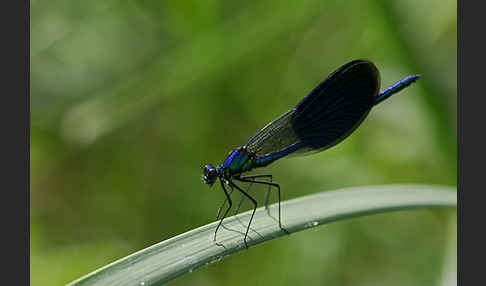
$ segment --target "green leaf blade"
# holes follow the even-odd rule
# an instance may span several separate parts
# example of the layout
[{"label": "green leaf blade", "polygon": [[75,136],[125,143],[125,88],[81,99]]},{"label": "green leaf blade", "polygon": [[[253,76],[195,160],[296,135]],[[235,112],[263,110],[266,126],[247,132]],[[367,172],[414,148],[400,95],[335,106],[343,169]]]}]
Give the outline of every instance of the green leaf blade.
[{"label": "green leaf blade", "polygon": [[[219,260],[232,253],[246,249],[243,240],[243,234],[251,213],[249,211],[223,220],[226,228],[219,228],[217,239],[218,245],[213,241],[214,231],[219,222],[214,222],[182,234],[139,251],[99,269],[69,284],[70,286],[79,285],[160,285],[185,273],[191,272],[197,268]],[[282,224],[289,232],[293,233],[320,225],[343,219],[371,214],[410,209],[449,207],[455,207],[457,203],[457,193],[455,188],[440,186],[410,185],[389,185],[387,186],[372,186],[351,188],[324,192],[282,202]],[[279,228],[276,220],[268,215],[264,208],[258,208],[252,223],[248,241],[249,247],[285,235]],[[277,205],[273,204],[269,208],[272,215],[277,215]]]}]

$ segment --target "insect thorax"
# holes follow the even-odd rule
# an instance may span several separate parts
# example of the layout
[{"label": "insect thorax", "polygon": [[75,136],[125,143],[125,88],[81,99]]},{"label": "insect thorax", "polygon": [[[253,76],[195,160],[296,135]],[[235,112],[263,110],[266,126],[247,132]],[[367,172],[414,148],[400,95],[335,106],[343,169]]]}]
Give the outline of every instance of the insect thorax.
[{"label": "insect thorax", "polygon": [[247,151],[245,147],[239,147],[232,151],[221,166],[221,171],[223,176],[230,176],[241,173],[246,172],[254,168],[255,156],[251,153]]}]

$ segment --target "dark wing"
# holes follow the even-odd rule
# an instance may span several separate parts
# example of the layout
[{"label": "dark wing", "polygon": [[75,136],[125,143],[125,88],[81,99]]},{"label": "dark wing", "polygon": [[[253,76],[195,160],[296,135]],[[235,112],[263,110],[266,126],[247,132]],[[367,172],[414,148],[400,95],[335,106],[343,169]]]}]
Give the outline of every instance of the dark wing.
[{"label": "dark wing", "polygon": [[356,60],[346,64],[332,74],[317,87],[296,106],[296,111],[291,120],[291,124],[296,135],[303,142],[307,149],[319,151],[329,148],[342,141],[348,136],[357,128],[367,115],[373,106],[380,87],[380,80],[379,71],[373,63],[365,60]]},{"label": "dark wing", "polygon": [[248,151],[254,153],[258,156],[276,152],[290,145],[301,141],[295,133],[290,122],[295,112],[295,108],[286,112],[268,124],[251,138],[245,145]]},{"label": "dark wing", "polygon": [[[260,156],[284,150],[302,154],[311,151],[321,151],[331,147],[343,140],[357,128],[367,115],[374,104],[379,91],[380,81],[379,72],[373,63],[366,60],[355,60],[344,65],[329,76],[308,95],[292,109],[270,123],[252,137],[245,145],[248,150]],[[286,148],[291,145],[295,148]]]}]

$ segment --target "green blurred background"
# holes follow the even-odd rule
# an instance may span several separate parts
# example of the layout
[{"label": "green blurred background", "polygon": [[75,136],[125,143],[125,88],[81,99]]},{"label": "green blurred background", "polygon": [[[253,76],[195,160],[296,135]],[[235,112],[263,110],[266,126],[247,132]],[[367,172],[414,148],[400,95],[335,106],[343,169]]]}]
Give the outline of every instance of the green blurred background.
[{"label": "green blurred background", "polygon": [[[30,207],[31,285],[61,285],[126,255],[212,221],[224,196],[219,187],[209,188],[201,183],[201,166],[207,163],[219,164],[232,149],[242,144],[265,124],[293,106],[330,73],[353,58],[369,58],[381,71],[382,89],[412,72],[424,75],[419,82],[374,109],[358,130],[344,142],[325,152],[310,156],[282,160],[267,169],[281,185],[284,200],[337,188],[375,184],[416,183],[456,185],[456,74],[457,12],[456,1],[383,0],[365,1],[233,1],[87,0],[83,1],[31,0],[31,172]],[[174,285],[456,285],[456,211],[443,209],[398,212],[352,219],[284,237],[233,255],[168,283]]]}]

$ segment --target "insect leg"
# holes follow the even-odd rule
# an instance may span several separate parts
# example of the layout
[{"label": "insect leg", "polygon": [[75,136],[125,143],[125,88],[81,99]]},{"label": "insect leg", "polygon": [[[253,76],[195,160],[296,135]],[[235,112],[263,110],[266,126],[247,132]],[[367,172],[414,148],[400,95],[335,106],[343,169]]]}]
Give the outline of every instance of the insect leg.
[{"label": "insect leg", "polygon": [[[228,201],[228,197],[225,196],[225,198],[222,204],[219,208],[217,212],[217,215],[216,220],[218,220],[221,213],[221,211],[223,207],[226,203]],[[231,190],[228,194],[228,196],[230,196],[234,190],[232,187]]]},{"label": "insect leg", "polygon": [[271,183],[263,181],[251,180],[244,178],[240,177],[238,178],[234,178],[238,180],[238,181],[247,182],[251,182],[259,184],[267,185],[276,187],[278,192],[278,211],[279,217],[278,221],[280,229],[287,233],[288,234],[290,234],[286,229],[282,227],[281,220],[281,212],[280,201],[281,203],[280,196],[280,188],[279,184],[275,183]]},{"label": "insect leg", "polygon": [[[247,196],[242,195],[239,203],[237,208],[234,213],[235,217],[235,219],[239,221],[242,226],[245,227],[245,225],[240,219],[237,215],[246,197]],[[249,184],[245,191],[249,194],[249,191],[253,183],[249,183]],[[262,237],[262,235],[252,228],[250,227],[251,230],[261,237]],[[248,235],[250,238],[251,240],[251,236]],[[232,189],[233,191],[233,188]],[[223,226],[224,228],[224,225]]]},{"label": "insect leg", "polygon": [[224,185],[223,180],[220,180],[221,185],[228,201],[229,205],[219,223],[217,227],[216,228],[214,236],[214,241],[216,241],[216,235],[218,230],[227,214],[231,208],[232,206],[232,201],[227,191],[225,186]]},{"label": "insect leg", "polygon": [[[245,179],[264,178],[270,178],[270,182],[271,184],[273,179],[271,174],[262,174],[260,175],[254,175],[242,176],[239,178]],[[270,217],[270,212],[268,206],[269,199],[270,195],[271,187],[269,184],[265,197],[265,208],[267,212],[267,213]]]},{"label": "insect leg", "polygon": [[[241,207],[246,197],[243,194],[242,196],[239,203],[237,208],[234,213],[234,215],[236,215]],[[250,183],[246,189],[245,191],[248,193],[249,193],[249,191],[253,183]]]},{"label": "insect leg", "polygon": [[236,188],[244,195],[251,200],[254,205],[253,211],[249,222],[247,227],[245,237],[244,239],[245,247],[248,249],[247,241],[246,241],[252,220],[254,216],[257,206],[257,201],[246,192],[239,187],[230,180],[229,181],[230,185],[231,185]]},{"label": "insect leg", "polygon": [[[227,227],[223,224],[221,224],[221,227],[229,231],[237,232],[243,235],[244,235],[244,233],[240,231]],[[222,206],[219,208],[216,220],[219,218],[219,215],[225,203],[228,199],[227,200],[226,196]],[[228,194],[230,197],[234,190],[234,189],[230,184],[231,191]],[[237,217],[236,218],[240,223],[240,224],[244,226],[243,222]],[[241,205],[241,202],[240,203]]]}]

